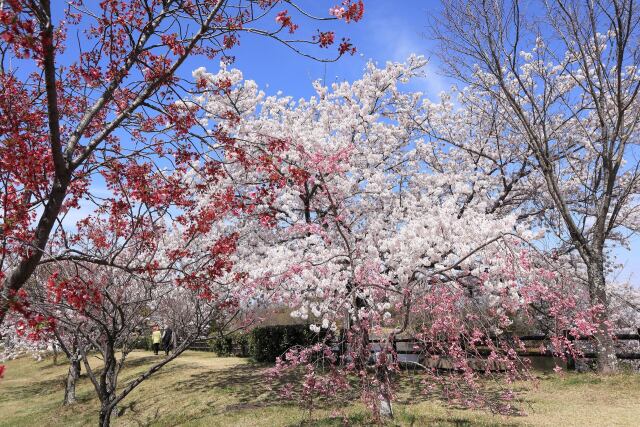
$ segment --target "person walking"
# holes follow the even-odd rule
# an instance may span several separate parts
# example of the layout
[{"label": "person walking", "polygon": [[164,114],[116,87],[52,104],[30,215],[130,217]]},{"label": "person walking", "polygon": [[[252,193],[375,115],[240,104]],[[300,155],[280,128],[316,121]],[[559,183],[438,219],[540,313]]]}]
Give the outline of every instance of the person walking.
[{"label": "person walking", "polygon": [[155,355],[158,355],[158,353],[161,341],[161,333],[159,329],[158,325],[154,325],[151,337],[152,339],[152,347]]},{"label": "person walking", "polygon": [[171,328],[167,326],[166,326],[164,330],[164,332],[162,336],[162,343],[165,353],[168,357],[169,352],[173,349],[172,332]]}]

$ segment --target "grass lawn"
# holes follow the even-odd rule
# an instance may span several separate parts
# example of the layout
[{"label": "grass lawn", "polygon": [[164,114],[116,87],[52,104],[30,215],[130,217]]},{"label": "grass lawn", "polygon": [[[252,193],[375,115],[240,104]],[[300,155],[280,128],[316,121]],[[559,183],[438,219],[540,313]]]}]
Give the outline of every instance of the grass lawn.
[{"label": "grass lawn", "polygon": [[[202,426],[294,426],[299,425],[342,426],[344,418],[335,414],[335,408],[325,408],[314,411],[310,420],[309,414],[293,404],[280,401],[277,394],[269,390],[269,382],[265,377],[265,369],[238,358],[217,358],[211,353],[187,352],[147,380],[125,399],[120,408],[122,415],[113,419],[113,426],[170,426],[179,425]],[[522,388],[523,407],[529,415],[509,417],[451,407],[442,402],[409,397],[404,391],[395,407],[396,419],[389,425],[416,426],[536,425],[542,426],[640,426],[640,375],[633,374],[599,377],[589,374],[569,374],[563,377],[544,375],[537,390],[527,385]],[[23,358],[7,362],[7,371],[0,383],[0,426],[76,426],[97,424],[98,403],[89,380],[83,375],[78,386],[79,403],[72,407],[62,407],[63,381],[66,371],[65,364],[55,366],[50,359],[40,362]],[[125,383],[157,358],[149,353],[135,352],[131,355],[130,366],[121,375],[120,385]],[[344,403],[341,407],[350,425],[370,425],[371,421],[366,409],[357,401]]]}]

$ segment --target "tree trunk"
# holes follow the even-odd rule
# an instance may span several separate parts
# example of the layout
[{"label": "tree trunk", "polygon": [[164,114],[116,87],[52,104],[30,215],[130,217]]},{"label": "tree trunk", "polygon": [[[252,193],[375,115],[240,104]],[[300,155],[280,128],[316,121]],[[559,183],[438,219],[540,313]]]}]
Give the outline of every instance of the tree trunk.
[{"label": "tree trunk", "polygon": [[114,409],[111,405],[110,403],[103,403],[100,410],[99,417],[99,427],[109,427],[110,425],[110,419]]},{"label": "tree trunk", "polygon": [[389,385],[386,371],[386,366],[377,366],[377,375],[379,383],[379,416],[381,420],[387,419],[391,419],[394,417],[391,398],[391,394],[389,389]]},{"label": "tree trunk", "polygon": [[49,240],[49,236],[61,209],[66,195],[69,182],[69,176],[57,177],[53,183],[48,199],[35,230],[35,235],[32,244],[33,249],[27,250],[27,255],[21,259],[6,277],[0,287],[0,324],[1,326],[9,310],[11,295],[19,290],[32,275],[39,263],[44,253],[44,250]]},{"label": "tree trunk", "polygon": [[595,349],[597,360],[597,370],[601,373],[615,373],[618,369],[618,363],[615,345],[608,323],[608,303],[606,291],[606,284],[604,270],[604,265],[601,258],[592,261],[588,263],[587,268],[591,306],[601,305],[604,309],[596,315],[597,332],[594,335],[596,348]]},{"label": "tree trunk", "polygon": [[62,403],[65,405],[70,405],[76,403],[76,382],[80,375],[81,369],[80,360],[77,358],[73,358],[70,360],[70,364],[67,377],[65,384],[64,402]]},{"label": "tree trunk", "polygon": [[111,418],[114,413],[118,414],[117,413],[116,402],[116,398],[115,391],[105,390],[101,400],[101,407],[99,415],[99,427],[109,427]]},{"label": "tree trunk", "polygon": [[394,418],[391,400],[385,393],[381,393],[379,397],[379,415],[381,419],[392,419]]},{"label": "tree trunk", "polygon": [[100,427],[109,427],[112,414],[117,413],[116,404],[116,393],[118,369],[115,355],[114,340],[107,340],[104,345],[102,352],[104,359],[104,366],[100,381],[100,395],[101,407],[99,417]]},{"label": "tree trunk", "polygon": [[52,345],[53,355],[53,364],[56,365],[58,364],[58,355],[57,346],[55,343]]}]

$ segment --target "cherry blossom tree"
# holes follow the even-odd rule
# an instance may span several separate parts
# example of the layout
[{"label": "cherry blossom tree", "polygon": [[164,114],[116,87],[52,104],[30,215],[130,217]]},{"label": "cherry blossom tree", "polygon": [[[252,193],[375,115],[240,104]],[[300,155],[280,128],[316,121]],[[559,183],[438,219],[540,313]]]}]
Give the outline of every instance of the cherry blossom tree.
[{"label": "cherry blossom tree", "polygon": [[[2,351],[0,354],[0,361],[10,360],[25,355],[30,356],[37,360],[41,360],[51,349],[52,343],[51,337],[44,333],[39,334],[44,336],[40,336],[34,332],[18,318],[11,316],[4,325],[3,323],[2,332],[3,339],[2,346]],[[33,329],[37,329],[37,323],[33,323]]]},{"label": "cherry blossom tree", "polygon": [[26,355],[31,356],[39,361],[54,352],[53,364],[58,364],[57,352],[61,349],[67,359],[69,367],[65,384],[63,404],[67,406],[76,402],[76,385],[81,369],[81,357],[79,349],[83,339],[76,328],[71,329],[62,324],[56,322],[60,312],[60,307],[54,307],[46,303],[47,301],[33,292],[37,289],[32,283],[38,283],[34,276],[27,285],[29,292],[21,291],[18,306],[7,318],[1,329],[2,343],[2,351],[0,355],[0,362]]},{"label": "cherry blossom tree", "polygon": [[[487,201],[487,212],[517,212],[518,221],[527,221],[534,227],[552,237],[537,241],[537,247],[544,248],[558,270],[571,271],[572,275],[588,289],[588,276],[584,263],[571,246],[557,239],[557,216],[554,212],[553,201],[544,191],[545,183],[542,177],[537,173],[523,146],[519,142],[519,136],[510,130],[508,116],[499,112],[493,100],[480,96],[471,88],[460,90],[453,88],[451,92],[442,94],[442,99],[436,103],[427,99],[412,118],[424,133],[426,140],[419,148],[428,166],[441,173],[485,174],[486,179],[474,181],[477,187],[471,197],[485,197]],[[633,328],[637,322],[636,291],[632,285],[611,280],[607,285],[607,293],[610,297],[610,315],[617,331]],[[608,272],[613,273],[619,266],[615,266],[615,258],[608,252]]]},{"label": "cherry blossom tree", "polygon": [[[357,376],[363,398],[380,415],[392,415],[393,375],[399,367],[393,344],[397,335],[405,334],[414,338],[426,361],[415,362],[430,373],[427,389],[441,387],[457,400],[468,405],[488,405],[497,410],[507,410],[501,399],[496,403],[480,390],[478,358],[486,351],[490,358],[480,370],[507,369],[510,380],[520,378],[526,363],[517,357],[516,349],[524,344],[511,341],[504,334],[516,318],[537,321],[533,304],[544,304],[548,309],[545,315],[556,320],[549,334],[557,338],[554,351],[562,355],[569,345],[560,338],[564,330],[574,328],[577,335],[587,333],[595,314],[582,308],[570,277],[558,273],[527,241],[535,239],[525,216],[519,217],[517,206],[509,210],[490,209],[494,191],[485,172],[469,167],[439,172],[425,152],[424,131],[415,119],[423,104],[421,93],[404,93],[399,86],[420,73],[425,59],[412,56],[405,64],[389,63],[381,69],[369,64],[361,81],[336,83],[329,88],[315,82],[316,95],[308,100],[264,95],[253,81],[244,80],[240,71],[224,69],[214,74],[200,68],[193,73],[202,83],[202,94],[193,100],[203,107],[204,119],[215,119],[232,109],[239,119],[224,122],[224,133],[248,146],[240,155],[262,160],[260,169],[237,168],[236,156],[228,156],[227,169],[238,183],[269,182],[268,196],[243,215],[235,266],[258,298],[291,306],[293,316],[313,321],[312,329],[327,338],[311,348],[293,350],[277,363],[278,370],[306,365],[301,394],[311,400],[316,392],[334,396],[348,386],[348,375]],[[216,96],[222,81],[228,85],[228,105],[224,108]],[[438,377],[440,363],[446,364],[460,375]],[[379,338],[377,357],[370,360],[371,337]],[[337,364],[323,374],[317,365],[326,359]],[[340,340],[343,352],[336,357],[331,346]],[[466,384],[454,392],[453,384]],[[249,198],[256,190],[254,185],[247,194]]]},{"label": "cherry blossom tree", "polygon": [[68,369],[64,392],[63,405],[70,405],[76,403],[76,383],[80,376],[81,369],[79,348],[83,339],[76,329],[69,329],[56,322],[56,317],[49,314],[39,299],[34,298],[22,291],[20,299],[26,310],[9,316],[7,323],[2,332],[2,339],[4,350],[1,358],[14,358],[28,353],[40,361],[53,353],[53,364],[58,365],[60,351],[66,356],[68,363]]},{"label": "cherry blossom tree", "polygon": [[[209,150],[188,137],[188,130],[195,125],[190,111],[176,107],[175,101],[185,94],[190,84],[180,77],[179,68],[191,56],[230,61],[233,48],[244,33],[270,38],[305,56],[315,57],[310,45],[326,49],[335,42],[335,34],[330,31],[299,37],[292,36],[303,22],[333,19],[350,23],[360,20],[364,12],[363,2],[346,0],[339,4],[328,3],[326,16],[317,18],[294,2],[274,0],[250,0],[232,3],[225,0],[144,0],[91,2],[72,0],[56,11],[50,1],[2,0],[0,6],[0,196],[2,218],[0,264],[0,323],[4,319],[13,298],[34,272],[45,254],[52,256],[73,252],[72,242],[65,242],[64,218],[78,213],[80,209],[118,209],[113,196],[99,192],[103,179],[109,187],[115,184],[114,176],[127,177],[118,183],[139,201],[158,206],[181,202],[180,185],[168,176],[167,170],[183,168]],[[344,37],[335,57],[356,50]],[[51,239],[60,239],[62,243],[54,247]]]},{"label": "cherry blossom tree", "polygon": [[599,371],[612,372],[618,368],[608,314],[607,276],[614,261],[606,253],[615,244],[626,245],[628,236],[637,231],[638,182],[640,177],[637,159],[637,124],[640,113],[637,96],[640,87],[637,72],[637,24],[640,16],[632,1],[588,2],[536,2],[537,12],[530,10],[535,6],[516,1],[494,2],[469,2],[447,1],[443,10],[443,17],[434,23],[434,37],[440,41],[444,59],[450,72],[468,85],[476,98],[484,98],[493,111],[483,111],[475,106],[482,116],[498,116],[503,123],[521,157],[517,167],[536,175],[532,180],[543,184],[532,192],[532,202],[541,207],[540,221],[557,235],[561,252],[577,252],[584,267],[591,306],[601,307],[596,337]]},{"label": "cherry blossom tree", "polygon": [[637,333],[640,329],[640,290],[636,287],[628,283],[613,282],[608,288],[609,294],[611,299],[610,304],[611,321],[615,324],[616,330]]}]

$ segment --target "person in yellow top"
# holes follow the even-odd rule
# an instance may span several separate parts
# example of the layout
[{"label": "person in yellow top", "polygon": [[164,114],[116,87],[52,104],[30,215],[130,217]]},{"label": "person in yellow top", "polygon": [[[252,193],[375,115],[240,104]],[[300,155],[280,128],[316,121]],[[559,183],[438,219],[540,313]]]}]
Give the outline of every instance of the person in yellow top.
[{"label": "person in yellow top", "polygon": [[151,337],[152,339],[152,344],[153,350],[155,355],[158,355],[158,353],[161,341],[161,333],[159,329],[158,325],[154,325]]}]

